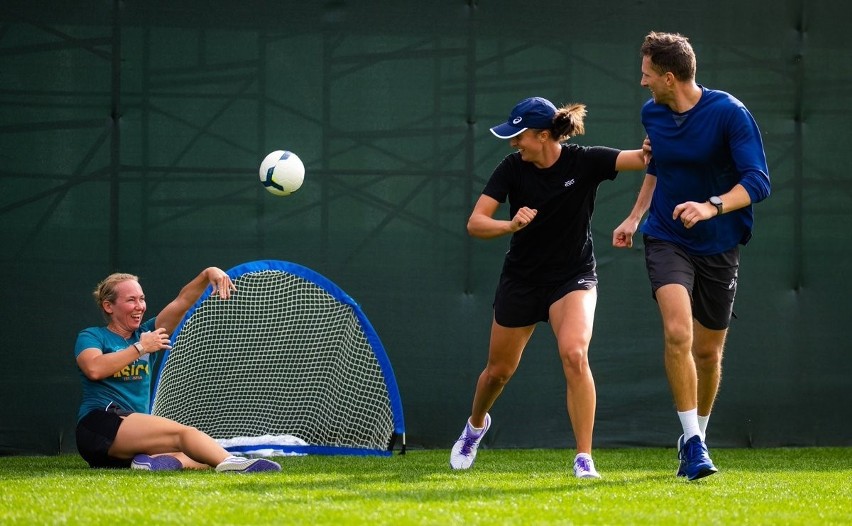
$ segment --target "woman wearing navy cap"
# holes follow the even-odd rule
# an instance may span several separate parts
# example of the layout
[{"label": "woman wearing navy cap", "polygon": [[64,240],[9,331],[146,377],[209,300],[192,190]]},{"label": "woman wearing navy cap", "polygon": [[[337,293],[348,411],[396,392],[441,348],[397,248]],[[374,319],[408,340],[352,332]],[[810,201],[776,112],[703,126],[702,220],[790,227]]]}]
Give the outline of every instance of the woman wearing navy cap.
[{"label": "woman wearing navy cap", "polygon": [[[565,143],[569,138],[584,133],[585,104],[570,104],[558,109],[547,99],[532,96],[514,106],[508,121],[490,129],[497,138],[507,139],[515,152],[505,157],[493,172],[474,208],[467,225],[469,235],[486,239],[512,234],[493,304],[494,310],[487,364],[478,379],[470,417],[461,435],[452,449],[450,463],[453,469],[468,469],[474,462],[479,444],[491,424],[489,411],[518,366],[522,353],[538,322],[549,322],[556,337],[567,385],[567,407],[577,445],[573,471],[577,478],[599,478],[591,456],[596,400],[595,385],[588,361],[588,350],[593,328],[597,279],[591,227],[596,191],[601,181],[614,179],[620,170],[645,170],[645,154],[642,149],[626,151],[605,147],[587,147]],[[500,204],[509,201],[509,219],[494,219]]]}]

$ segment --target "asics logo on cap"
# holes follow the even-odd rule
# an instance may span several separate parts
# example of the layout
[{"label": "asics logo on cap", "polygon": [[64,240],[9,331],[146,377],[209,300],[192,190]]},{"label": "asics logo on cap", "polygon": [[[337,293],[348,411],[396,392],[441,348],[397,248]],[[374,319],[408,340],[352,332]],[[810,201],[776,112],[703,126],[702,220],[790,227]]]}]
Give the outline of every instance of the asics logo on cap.
[{"label": "asics logo on cap", "polygon": [[514,123],[512,124],[517,124],[521,122],[523,118],[519,116],[520,117],[515,117],[512,122]]}]

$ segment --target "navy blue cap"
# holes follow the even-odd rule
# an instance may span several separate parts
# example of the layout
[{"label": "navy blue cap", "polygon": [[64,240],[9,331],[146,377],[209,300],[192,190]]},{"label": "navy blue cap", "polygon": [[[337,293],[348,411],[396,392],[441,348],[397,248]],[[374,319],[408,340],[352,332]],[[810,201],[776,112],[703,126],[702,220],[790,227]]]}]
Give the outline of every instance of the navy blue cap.
[{"label": "navy blue cap", "polygon": [[505,139],[511,138],[530,128],[535,129],[550,129],[557,110],[555,106],[548,100],[540,97],[533,97],[522,100],[514,107],[507,122],[501,124],[490,128],[491,132],[498,138]]}]

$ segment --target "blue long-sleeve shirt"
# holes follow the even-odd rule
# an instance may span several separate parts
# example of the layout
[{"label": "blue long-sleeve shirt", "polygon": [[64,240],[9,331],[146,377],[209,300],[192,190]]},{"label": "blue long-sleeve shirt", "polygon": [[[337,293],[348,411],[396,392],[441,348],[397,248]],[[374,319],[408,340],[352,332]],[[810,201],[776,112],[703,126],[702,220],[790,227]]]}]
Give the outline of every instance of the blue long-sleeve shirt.
[{"label": "blue long-sleeve shirt", "polygon": [[657,178],[648,217],[641,229],[643,233],[678,244],[693,255],[711,255],[727,251],[739,244],[746,244],[751,237],[753,226],[753,210],[751,205],[698,223],[689,229],[671,216],[676,205],[688,201],[704,202],[710,197],[727,193],[739,182],[746,190],[754,204],[770,195],[770,180],[760,132],[754,118],[743,104],[729,93],[701,87],[702,95],[697,104],[685,113],[676,113],[666,105],[649,100],[642,108],[642,121],[651,143],[652,158],[646,171]]}]

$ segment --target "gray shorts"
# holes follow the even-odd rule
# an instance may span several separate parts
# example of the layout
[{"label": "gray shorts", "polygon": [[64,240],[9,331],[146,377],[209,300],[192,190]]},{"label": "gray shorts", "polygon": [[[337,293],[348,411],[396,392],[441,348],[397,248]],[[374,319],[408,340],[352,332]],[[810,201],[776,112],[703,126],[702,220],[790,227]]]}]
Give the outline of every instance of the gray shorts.
[{"label": "gray shorts", "polygon": [[652,289],[652,294],[656,300],[656,290],[665,285],[672,284],[682,284],[689,292],[692,302],[693,317],[706,328],[713,330],[727,329],[734,314],[733,305],[736,293],[739,262],[739,245],[726,252],[709,256],[697,256],[688,254],[678,245],[646,235],[644,239],[646,266]]}]

